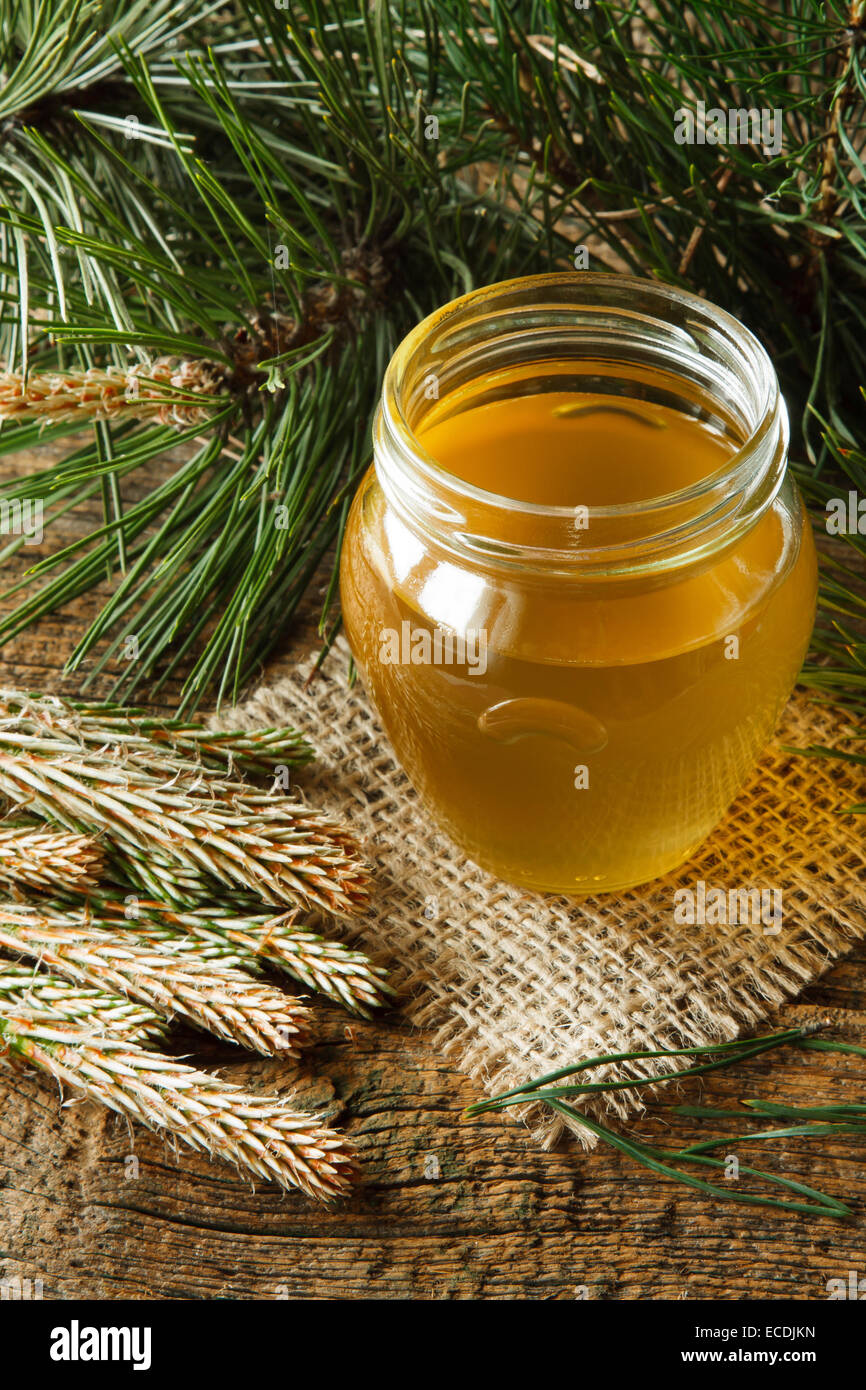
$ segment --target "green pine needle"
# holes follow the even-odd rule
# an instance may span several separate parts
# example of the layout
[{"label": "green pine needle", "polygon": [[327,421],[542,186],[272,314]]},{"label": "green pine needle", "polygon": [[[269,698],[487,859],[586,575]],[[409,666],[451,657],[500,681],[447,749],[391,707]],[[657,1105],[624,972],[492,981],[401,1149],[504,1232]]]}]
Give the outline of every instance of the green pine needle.
[{"label": "green pine needle", "polygon": [[[692,1118],[732,1119],[778,1117],[792,1122],[781,1128],[765,1129],[749,1134],[719,1137],[672,1150],[618,1133],[570,1102],[585,1096],[662,1085],[720,1069],[786,1045],[843,1052],[866,1057],[866,1048],[811,1037],[820,1025],[808,1025],[754,1038],[737,1039],[727,1043],[676,1049],[639,1050],[603,1055],[552,1072],[468,1107],[465,1113],[472,1116],[542,1101],[571,1124],[578,1124],[612,1147],[643,1166],[719,1200],[840,1219],[852,1215],[850,1206],[801,1182],[767,1170],[739,1165],[739,1173],[810,1199],[806,1202],[718,1186],[687,1171],[688,1164],[725,1170],[727,1161],[710,1157],[712,1149],[760,1141],[802,1137],[847,1136],[866,1139],[866,1105],[841,1105],[805,1107],[746,1099],[746,1112],[691,1106],[672,1106],[669,1113]],[[642,1077],[555,1086],[555,1082],[604,1066],[674,1059],[683,1057],[708,1058],[691,1066]]]}]

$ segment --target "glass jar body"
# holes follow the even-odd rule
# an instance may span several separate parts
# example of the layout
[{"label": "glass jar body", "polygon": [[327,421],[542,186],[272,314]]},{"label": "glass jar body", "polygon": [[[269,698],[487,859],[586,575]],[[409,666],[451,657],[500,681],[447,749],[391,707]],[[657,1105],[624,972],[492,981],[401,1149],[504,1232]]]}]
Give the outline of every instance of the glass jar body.
[{"label": "glass jar body", "polygon": [[[786,465],[787,420],[772,367],[759,344],[731,317],[691,295],[623,276],[539,276],[475,292],[433,315],[404,341],[389,365],[374,437],[375,463],[358,490],[348,519],[341,560],[341,601],[350,648],[399,760],[435,819],[473,860],[511,883],[570,894],[619,890],[657,878],[684,860],[720,820],[769,740],[802,664],[814,619],[817,579],[812,531]],[[561,402],[563,390],[607,421],[644,407],[726,439],[729,464],[692,486],[627,506],[593,507],[585,529],[569,508],[526,505],[468,485],[423,451],[424,420],[450,418],[459,438],[468,409],[515,395]],[[526,470],[538,469],[545,441],[533,437],[526,449]]]},{"label": "glass jar body", "polygon": [[[436,820],[473,860],[504,879],[535,889],[575,894],[618,890],[657,878],[683,861],[720,820],[771,736],[804,658],[814,618],[817,577],[811,528],[790,480],[748,538],[701,574],[602,595],[574,584],[531,582],[480,570],[419,541],[392,511],[371,468],[353,503],[344,543],[341,578],[344,619],[352,652],[398,759]],[[708,629],[706,595],[723,598]],[[676,650],[665,642],[676,611]],[[434,660],[437,633],[443,659]]]}]

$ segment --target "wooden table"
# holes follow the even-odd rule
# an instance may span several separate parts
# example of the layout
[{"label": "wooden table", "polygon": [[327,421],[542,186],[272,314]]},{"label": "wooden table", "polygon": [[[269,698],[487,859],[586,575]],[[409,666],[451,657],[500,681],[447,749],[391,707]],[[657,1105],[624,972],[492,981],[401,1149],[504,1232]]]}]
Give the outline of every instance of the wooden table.
[{"label": "wooden table", "polygon": [[[792,1141],[766,1161],[823,1189],[854,1201],[858,1215],[847,1224],[708,1201],[603,1149],[584,1156],[572,1142],[553,1154],[538,1151],[518,1122],[498,1116],[468,1121],[461,1110],[477,1096],[476,1088],[395,1015],[370,1024],[351,1020],[336,1006],[321,1004],[317,1044],[308,1053],[302,1083],[312,1100],[330,1110],[357,1143],[363,1164],[363,1181],[352,1200],[330,1211],[263,1185],[255,1191],[229,1169],[188,1154],[88,1103],[71,1102],[61,1111],[56,1088],[40,1075],[0,1071],[0,1278],[42,1279],[45,1299],[497,1298],[731,1300],[750,1298],[825,1300],[831,1278],[866,1277],[866,1183],[861,1152],[853,1144]],[[681,1098],[729,1108],[740,1097],[866,1100],[866,1060],[790,1051],[682,1089]],[[4,649],[0,682],[52,692],[75,692],[81,680],[61,678],[61,667],[96,607],[92,595]],[[830,1014],[852,1042],[866,1037],[866,948],[860,948],[778,1016],[783,1024]],[[248,1057],[189,1036],[196,1060],[219,1066],[228,1079],[286,1087],[296,1079],[286,1064]],[[45,539],[55,548],[99,520],[94,508]],[[668,1125],[657,1105],[637,1127],[644,1136],[664,1135]]]}]

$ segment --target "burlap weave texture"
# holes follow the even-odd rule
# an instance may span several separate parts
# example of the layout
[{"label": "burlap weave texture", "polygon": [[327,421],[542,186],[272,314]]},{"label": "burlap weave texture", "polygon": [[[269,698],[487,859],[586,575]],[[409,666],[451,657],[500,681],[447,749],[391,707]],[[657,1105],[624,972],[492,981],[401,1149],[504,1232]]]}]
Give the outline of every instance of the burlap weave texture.
[{"label": "burlap weave texture", "polygon": [[[318,761],[299,776],[302,794],[352,825],[375,869],[375,896],[368,915],[338,928],[390,965],[407,1015],[489,1093],[593,1054],[704,1043],[734,1037],[805,986],[866,931],[866,866],[861,819],[838,811],[864,798],[855,766],[785,752],[783,745],[833,744],[839,735],[840,717],[797,694],[790,702],[777,737],[726,819],[685,866],[662,880],[631,892],[573,900],[525,892],[495,879],[470,862],[431,822],[398,765],[360,683],[350,686],[348,648],[340,638],[320,673],[308,683],[315,655],[303,656],[289,676],[263,688],[222,723],[250,727],[290,723],[300,728],[318,750]],[[783,916],[779,935],[767,934],[761,924],[679,925],[674,922],[674,892],[703,880],[708,886],[776,888],[782,891]],[[560,1123],[537,1111],[530,1118],[537,1139],[546,1144],[556,1139]],[[622,1096],[605,1098],[607,1110],[624,1115],[635,1102]]]}]

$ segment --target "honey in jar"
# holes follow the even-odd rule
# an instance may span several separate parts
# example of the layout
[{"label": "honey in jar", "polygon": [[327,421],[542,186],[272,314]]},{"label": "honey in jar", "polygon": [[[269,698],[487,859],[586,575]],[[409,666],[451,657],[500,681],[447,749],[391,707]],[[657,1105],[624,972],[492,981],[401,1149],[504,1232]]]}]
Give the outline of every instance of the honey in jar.
[{"label": "honey in jar", "polygon": [[786,476],[787,420],[771,363],[756,340],[730,316],[690,295],[628,277],[564,275],[514,281],[470,294],[430,317],[406,338],[389,366],[375,432],[375,461],[352,506],[342,556],[341,587],[346,627],[353,653],[399,759],[434,817],[474,861],[515,884],[572,894],[618,890],[646,882],[677,866],[711,833],[750,772],[771,735],[798,674],[815,617],[816,567],[810,528],[791,480]]}]

